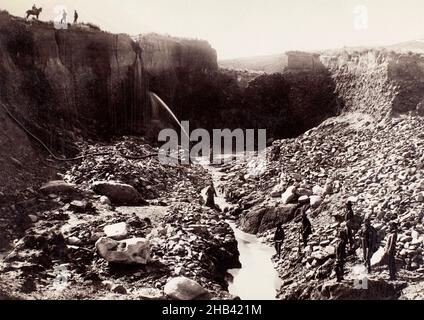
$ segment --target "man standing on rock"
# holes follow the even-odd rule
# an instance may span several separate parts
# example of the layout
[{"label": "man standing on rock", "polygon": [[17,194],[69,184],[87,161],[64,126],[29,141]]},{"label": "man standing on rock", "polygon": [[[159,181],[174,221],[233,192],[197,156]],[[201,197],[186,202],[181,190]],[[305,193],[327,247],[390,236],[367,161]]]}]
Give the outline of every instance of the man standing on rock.
[{"label": "man standing on rock", "polygon": [[337,282],[341,282],[343,280],[344,274],[344,266],[346,255],[346,247],[348,239],[346,228],[345,229],[343,225],[342,228],[339,233],[337,242],[336,253],[335,271],[337,279]]},{"label": "man standing on rock", "polygon": [[282,227],[282,223],[277,224],[277,228],[274,237],[274,241],[276,252],[278,256],[279,260],[281,257],[281,249],[285,236],[284,230]]},{"label": "man standing on rock", "polygon": [[391,225],[389,237],[386,245],[386,249],[385,251],[388,256],[388,266],[389,270],[390,280],[396,280],[396,262],[395,257],[396,253],[397,233],[397,223],[393,222]]},{"label": "man standing on rock", "polygon": [[212,209],[216,209],[215,200],[214,202],[214,197],[217,196],[216,190],[215,189],[212,183],[208,188],[206,192],[206,206],[212,208]]},{"label": "man standing on rock", "polygon": [[368,216],[365,220],[364,225],[361,232],[362,238],[362,243],[363,255],[364,261],[369,273],[371,272],[371,259],[377,245],[377,234],[375,229],[372,225],[371,227],[370,219]]},{"label": "man standing on rock", "polygon": [[312,233],[312,226],[310,221],[307,216],[306,211],[303,211],[302,216],[302,228],[301,228],[303,244],[304,248],[306,248],[309,235],[313,234]]}]

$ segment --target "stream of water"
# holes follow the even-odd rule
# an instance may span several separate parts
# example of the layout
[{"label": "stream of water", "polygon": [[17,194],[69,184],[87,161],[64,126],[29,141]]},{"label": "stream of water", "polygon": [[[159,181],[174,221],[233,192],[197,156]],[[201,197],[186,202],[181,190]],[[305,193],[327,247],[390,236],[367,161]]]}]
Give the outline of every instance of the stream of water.
[{"label": "stream of water", "polygon": [[[272,263],[272,257],[275,252],[273,248],[262,243],[256,236],[245,233],[238,229],[234,223],[228,222],[235,234],[236,239],[238,243],[238,248],[240,255],[241,268],[228,270],[232,277],[229,283],[229,291],[232,295],[240,297],[243,300],[272,300],[276,299],[277,290],[281,287],[281,281]],[[221,179],[224,173],[220,172],[218,168],[206,164],[208,159],[197,158],[198,163],[201,164],[211,173],[215,188],[218,195],[215,199],[215,203],[222,209],[227,207],[232,208],[231,204],[227,203],[220,189],[222,183]],[[172,110],[166,105],[160,97],[153,93],[151,93],[152,98],[159,102],[159,105],[165,109],[179,125],[188,138],[188,134],[184,129]],[[205,198],[206,189],[202,193]],[[224,154],[223,158],[227,157]],[[226,155],[231,157],[233,155]]]},{"label": "stream of water", "polygon": [[[275,249],[263,243],[254,235],[245,233],[238,229],[234,223],[228,222],[235,234],[236,239],[238,243],[238,248],[240,255],[241,269],[234,269],[228,270],[233,279],[229,281],[229,292],[233,295],[240,297],[243,300],[272,300],[276,299],[277,290],[281,288],[281,280],[272,262],[272,257],[275,253]],[[219,172],[217,168],[210,166],[204,166],[211,173],[218,196],[215,199],[215,203],[222,209],[226,207],[232,208],[231,204],[227,203],[220,191],[221,179],[224,173]]]}]

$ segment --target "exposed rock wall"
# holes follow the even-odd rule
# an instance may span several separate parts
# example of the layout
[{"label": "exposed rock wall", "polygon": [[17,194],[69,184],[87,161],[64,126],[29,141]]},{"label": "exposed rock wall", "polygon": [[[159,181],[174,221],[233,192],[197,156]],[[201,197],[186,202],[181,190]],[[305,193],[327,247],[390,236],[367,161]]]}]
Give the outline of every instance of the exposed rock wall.
[{"label": "exposed rock wall", "polygon": [[379,51],[365,51],[367,52],[347,53],[330,56],[321,56],[321,60],[331,73],[336,85],[336,93],[345,111],[364,112],[380,118],[398,113],[416,111],[424,97],[424,59],[419,55],[409,55]]},{"label": "exposed rock wall", "polygon": [[[150,122],[151,102],[148,95],[150,81],[154,86],[152,90],[171,92],[170,96],[175,96],[176,86],[186,80],[184,76],[193,72],[204,72],[217,69],[216,52],[204,41],[182,40],[154,35],[148,35],[136,42],[129,36],[121,34],[115,35],[84,25],[70,26],[65,30],[57,30],[52,23],[23,20],[0,10],[0,102],[7,106],[14,116],[56,153],[69,156],[78,152],[73,143],[86,138],[107,138],[112,135],[133,134],[143,134],[149,130]],[[30,168],[24,168],[27,162],[41,154],[40,160],[45,157],[39,148],[15,122],[10,119],[4,109],[0,108],[0,123],[2,128],[0,161],[4,163],[1,175],[5,180],[1,187],[0,192],[13,192],[18,185],[6,184],[12,177],[18,179],[20,175],[15,172],[22,170],[20,182],[23,187],[29,187],[28,172],[35,172]],[[10,156],[19,161],[11,163]]]}]

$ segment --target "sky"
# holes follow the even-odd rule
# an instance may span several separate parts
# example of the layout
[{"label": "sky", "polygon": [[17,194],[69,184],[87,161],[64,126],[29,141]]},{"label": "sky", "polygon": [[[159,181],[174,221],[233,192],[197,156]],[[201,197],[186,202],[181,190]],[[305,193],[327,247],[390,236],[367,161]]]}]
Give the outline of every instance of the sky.
[{"label": "sky", "polygon": [[288,50],[314,50],[339,48],[345,46],[359,46],[382,45],[424,38],[424,1],[420,0],[56,0],[0,0],[0,9],[4,9],[17,16],[24,16],[25,11],[35,4],[44,8],[40,20],[54,20],[58,18],[60,9],[65,6],[69,13],[68,19],[72,18],[74,9],[78,10],[81,21],[93,23],[110,32],[134,35],[151,32],[164,33],[176,36],[208,40],[217,51],[219,59],[224,59],[281,53]]}]

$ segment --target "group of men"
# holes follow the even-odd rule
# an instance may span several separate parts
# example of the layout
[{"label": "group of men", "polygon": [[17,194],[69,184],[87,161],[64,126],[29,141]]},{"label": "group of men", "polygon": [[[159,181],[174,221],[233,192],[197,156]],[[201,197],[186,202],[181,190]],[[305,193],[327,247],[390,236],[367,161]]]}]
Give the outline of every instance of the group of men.
[{"label": "group of men", "polygon": [[[60,23],[62,24],[66,24],[67,22],[67,13],[65,9],[62,12],[62,18]],[[77,24],[78,22],[78,20],[79,16],[77,11],[75,9],[74,14],[74,22],[72,23]],[[37,10],[37,8],[35,4],[32,6],[32,10]]]},{"label": "group of men", "polygon": [[[334,269],[338,282],[342,282],[344,275],[344,267],[348,252],[354,254],[356,247],[355,239],[356,233],[359,228],[355,228],[354,215],[351,201],[348,201],[345,208],[344,221],[340,226],[337,237],[336,252],[336,257]],[[366,217],[363,225],[359,232],[363,253],[363,258],[369,274],[371,271],[371,259],[373,255],[379,248],[379,243],[377,231],[371,224],[369,217]],[[385,253],[389,270],[390,280],[396,280],[396,262],[395,258],[398,227],[397,223],[393,222],[390,225],[390,232],[386,246]],[[304,249],[307,245],[309,236],[312,234],[312,225],[306,213],[311,206],[305,205],[300,209],[301,213],[301,221],[300,234],[302,238],[302,242]],[[277,256],[281,259],[281,249],[285,236],[283,228],[281,223],[278,223],[274,238],[275,247]],[[349,251],[346,250],[347,245],[349,245]]]}]

